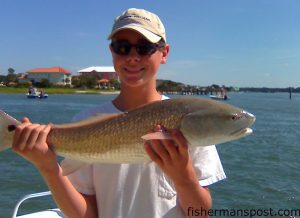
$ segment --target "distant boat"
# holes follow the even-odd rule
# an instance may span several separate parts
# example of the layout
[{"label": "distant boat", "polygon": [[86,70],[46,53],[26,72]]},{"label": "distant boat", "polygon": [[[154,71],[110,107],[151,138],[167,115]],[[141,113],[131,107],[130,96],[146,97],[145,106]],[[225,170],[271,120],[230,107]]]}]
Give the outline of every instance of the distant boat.
[{"label": "distant boat", "polygon": [[44,93],[43,91],[39,91],[35,88],[30,88],[29,92],[26,94],[27,98],[32,98],[30,99],[34,98],[38,98],[41,99],[48,98],[48,94]]},{"label": "distant boat", "polygon": [[32,93],[28,93],[26,94],[27,98],[40,98],[38,99],[48,98],[48,94],[42,94]]},{"label": "distant boat", "polygon": [[211,95],[209,96],[211,99],[220,100],[229,100],[230,98],[226,95]]}]

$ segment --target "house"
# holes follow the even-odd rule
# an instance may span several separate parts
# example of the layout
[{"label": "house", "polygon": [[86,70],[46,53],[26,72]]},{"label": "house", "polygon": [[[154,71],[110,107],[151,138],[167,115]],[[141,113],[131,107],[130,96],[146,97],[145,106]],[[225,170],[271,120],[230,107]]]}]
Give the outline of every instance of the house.
[{"label": "house", "polygon": [[95,76],[102,79],[111,80],[113,79],[118,80],[118,77],[113,66],[92,66],[78,71],[79,74],[85,76]]},{"label": "house", "polygon": [[34,83],[36,83],[40,82],[44,79],[48,79],[50,83],[54,84],[55,85],[71,85],[71,72],[63,68],[59,67],[53,67],[49,68],[37,68],[27,71],[28,76],[27,77],[28,80]]}]

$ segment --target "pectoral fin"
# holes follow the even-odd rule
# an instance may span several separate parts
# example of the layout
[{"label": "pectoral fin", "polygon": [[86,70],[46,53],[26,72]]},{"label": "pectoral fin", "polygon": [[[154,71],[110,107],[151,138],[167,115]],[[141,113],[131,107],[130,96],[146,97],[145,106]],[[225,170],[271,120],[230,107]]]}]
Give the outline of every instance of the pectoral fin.
[{"label": "pectoral fin", "polygon": [[155,140],[153,139],[163,140],[172,139],[171,135],[169,133],[161,131],[157,131],[159,132],[155,132],[147,134],[142,136],[141,138],[145,140]]}]

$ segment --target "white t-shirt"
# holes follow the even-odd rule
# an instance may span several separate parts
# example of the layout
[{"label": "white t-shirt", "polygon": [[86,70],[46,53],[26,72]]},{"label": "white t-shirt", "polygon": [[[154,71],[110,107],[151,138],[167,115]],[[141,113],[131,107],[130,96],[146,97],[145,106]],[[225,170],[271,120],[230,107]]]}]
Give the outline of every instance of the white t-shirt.
[{"label": "white t-shirt", "polygon": [[[88,195],[96,195],[99,218],[105,218],[175,218],[185,217],[177,201],[176,192],[170,180],[154,162],[147,164],[92,164],[75,172],[68,176],[75,188],[81,193]],[[226,178],[215,145],[204,147],[197,147],[190,149],[190,154],[201,186],[207,186],[221,180]],[[122,113],[110,101],[105,104],[83,111],[74,117],[73,121],[78,121],[99,113]]]}]

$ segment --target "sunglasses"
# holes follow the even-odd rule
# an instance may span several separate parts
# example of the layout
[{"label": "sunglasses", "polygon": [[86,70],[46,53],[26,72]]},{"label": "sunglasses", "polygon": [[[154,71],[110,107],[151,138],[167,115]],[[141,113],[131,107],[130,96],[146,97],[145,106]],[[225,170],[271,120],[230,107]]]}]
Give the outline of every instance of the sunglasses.
[{"label": "sunglasses", "polygon": [[152,43],[146,40],[141,41],[135,45],[130,43],[128,40],[115,40],[117,41],[112,41],[110,45],[114,53],[119,54],[117,55],[122,55],[124,56],[129,54],[133,46],[134,48],[135,46],[136,51],[140,56],[144,56],[151,55],[156,52],[156,50],[164,47],[165,45],[166,44],[162,41],[161,41],[157,43]]}]

